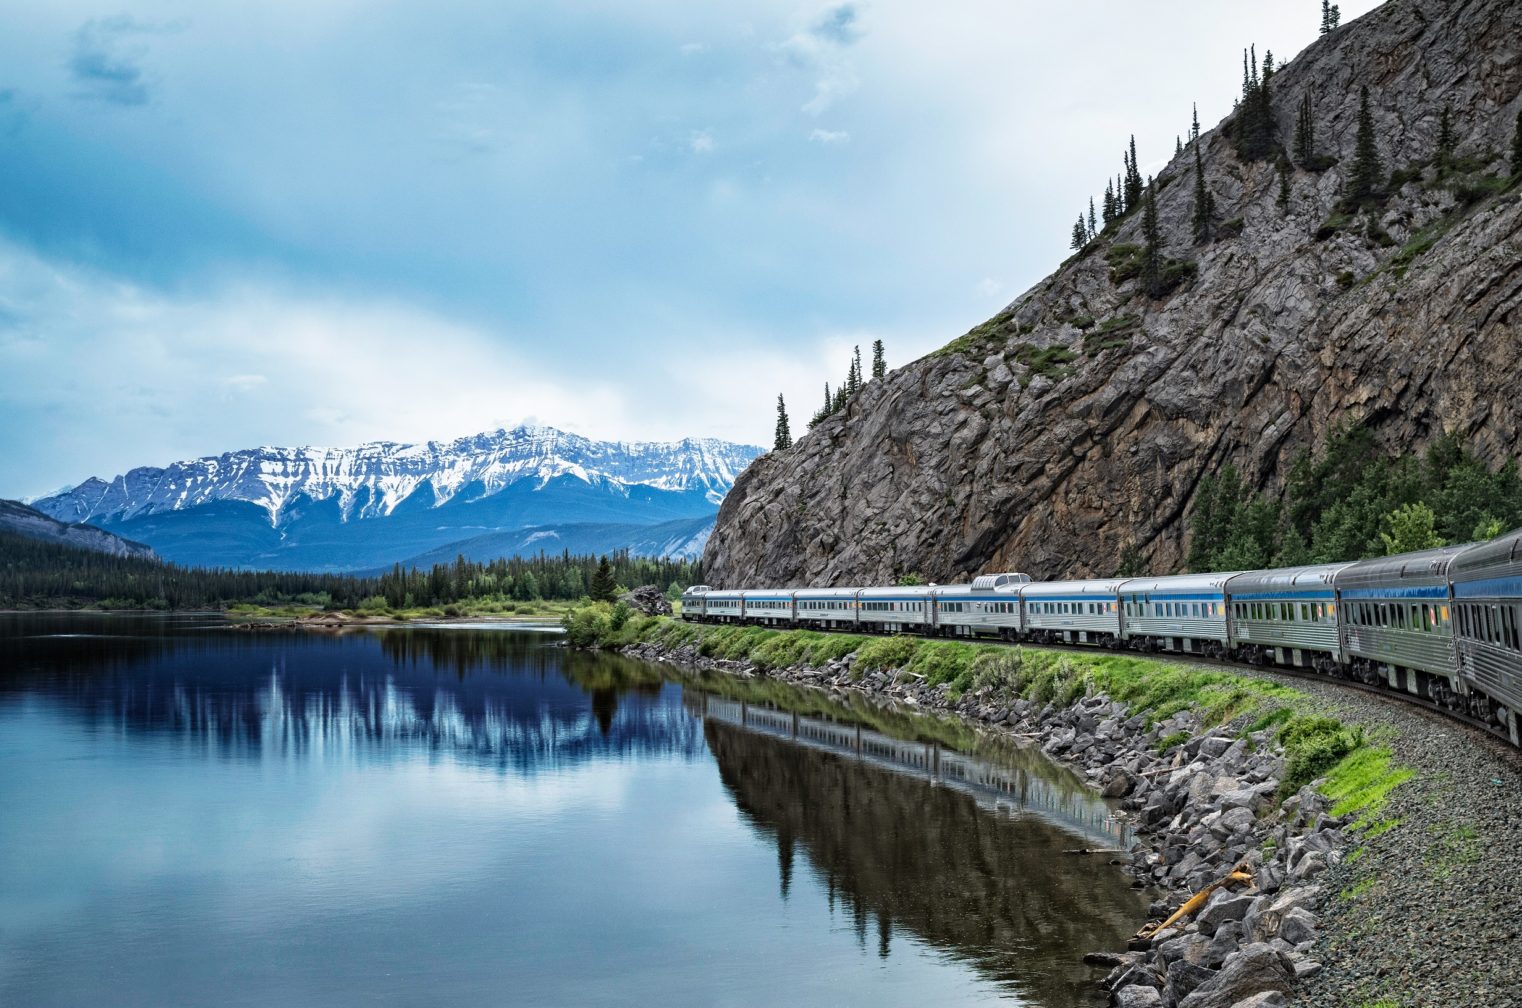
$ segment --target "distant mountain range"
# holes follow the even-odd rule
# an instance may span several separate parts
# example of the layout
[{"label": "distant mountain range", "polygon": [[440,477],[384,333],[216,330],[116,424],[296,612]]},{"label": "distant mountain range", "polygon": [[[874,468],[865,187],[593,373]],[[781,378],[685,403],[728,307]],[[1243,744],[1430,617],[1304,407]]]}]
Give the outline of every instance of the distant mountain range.
[{"label": "distant mountain range", "polygon": [[599,442],[546,427],[521,426],[455,440],[414,445],[378,442],[345,449],[262,447],[156,467],[141,467],[109,480],[92,477],[76,486],[33,502],[34,508],[64,523],[88,523],[152,546],[165,559],[191,565],[300,570],[354,571],[465,555],[474,560],[546,551],[603,552],[624,548],[646,555],[695,556],[701,552],[720,500],[761,449],[707,438],[667,443]]},{"label": "distant mountain range", "polygon": [[0,499],[0,531],[19,535],[29,538],[118,556],[152,560],[158,558],[150,546],[130,541],[90,525],[65,523],[20,502]]}]

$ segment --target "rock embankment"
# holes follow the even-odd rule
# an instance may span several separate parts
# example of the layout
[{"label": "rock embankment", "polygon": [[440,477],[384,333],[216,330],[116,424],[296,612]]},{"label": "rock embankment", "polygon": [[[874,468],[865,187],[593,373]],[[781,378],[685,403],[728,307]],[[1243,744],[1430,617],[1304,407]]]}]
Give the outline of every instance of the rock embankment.
[{"label": "rock embankment", "polygon": [[743,676],[761,676],[833,690],[854,690],[930,712],[953,713],[981,726],[1038,740],[1043,752],[1083,772],[1103,796],[1115,799],[1141,839],[1126,855],[1123,866],[1158,895],[1150,910],[1160,922],[1184,905],[1190,896],[1226,879],[1185,915],[1122,952],[1094,954],[1089,960],[1113,966],[1104,983],[1115,1005],[1127,1008],[1271,1008],[1323,968],[1315,955],[1326,892],[1320,881],[1343,858],[1352,841],[1346,822],[1330,814],[1328,801],[1309,785],[1281,802],[1286,763],[1269,730],[1242,734],[1243,724],[1205,728],[1196,713],[1183,710],[1153,724],[1103,695],[1088,696],[1065,708],[1012,698],[989,686],[953,697],[947,685],[933,686],[883,671],[856,674],[851,655],[818,668],[803,666],[763,670],[752,664],[705,657],[691,644],[672,649],[640,643],[623,650],[632,657]]}]

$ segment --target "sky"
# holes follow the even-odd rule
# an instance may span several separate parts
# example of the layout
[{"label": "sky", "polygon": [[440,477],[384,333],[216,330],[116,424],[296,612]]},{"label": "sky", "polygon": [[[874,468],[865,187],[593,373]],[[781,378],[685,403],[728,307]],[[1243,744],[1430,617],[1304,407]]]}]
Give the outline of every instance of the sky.
[{"label": "sky", "polygon": [[[796,436],[857,347],[883,339],[890,367],[918,358],[992,315],[1063,260],[1074,216],[1120,167],[1122,147],[1134,132],[1144,175],[1166,163],[1196,101],[1206,129],[1232,108],[1246,45],[1287,58],[1316,38],[1319,0],[1154,2],[1001,0],[780,2],[439,0],[429,3],[288,0],[0,1],[0,472],[0,497],[36,496],[96,475],[254,446],[445,440],[528,420],[603,439],[639,440],[705,436],[770,445],[778,393],[786,394]],[[1344,22],[1376,5],[1370,0],[1342,0]]]}]

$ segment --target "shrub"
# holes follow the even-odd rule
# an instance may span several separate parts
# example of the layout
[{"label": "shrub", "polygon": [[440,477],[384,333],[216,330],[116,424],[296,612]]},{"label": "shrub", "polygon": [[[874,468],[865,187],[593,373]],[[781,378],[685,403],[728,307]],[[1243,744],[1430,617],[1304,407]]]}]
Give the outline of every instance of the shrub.
[{"label": "shrub", "polygon": [[853,667],[858,671],[871,671],[897,669],[907,665],[914,656],[918,641],[905,635],[871,639],[858,649]]}]

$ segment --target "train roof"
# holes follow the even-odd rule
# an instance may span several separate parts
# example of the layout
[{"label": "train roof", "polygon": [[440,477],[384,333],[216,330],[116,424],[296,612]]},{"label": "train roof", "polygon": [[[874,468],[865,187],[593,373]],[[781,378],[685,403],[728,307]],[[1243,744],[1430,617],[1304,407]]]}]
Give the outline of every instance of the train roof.
[{"label": "train roof", "polygon": [[1110,579],[1092,579],[1032,582],[1022,586],[1021,595],[1025,598],[1036,598],[1057,595],[1069,596],[1074,595],[1099,595],[1114,596],[1128,579],[1112,578]]},{"label": "train roof", "polygon": [[1455,582],[1489,578],[1522,571],[1522,530],[1516,530],[1463,551],[1452,559],[1449,568],[1449,575]]},{"label": "train roof", "polygon": [[859,589],[860,597],[864,599],[871,598],[883,598],[928,597],[937,590],[936,586],[903,586],[871,587]]},{"label": "train roof", "polygon": [[971,586],[973,590],[984,591],[1011,592],[1017,591],[1022,585],[1032,582],[1028,574],[1018,572],[1004,572],[980,575],[974,578]]},{"label": "train roof", "polygon": [[835,599],[854,598],[859,589],[854,587],[834,587],[830,588],[802,588],[794,591],[794,596],[800,599],[813,598]]},{"label": "train roof", "polygon": [[1415,587],[1420,586],[1447,585],[1449,565],[1458,553],[1472,548],[1472,543],[1419,551],[1361,561],[1349,565],[1335,576],[1334,583],[1339,591],[1399,584]]},{"label": "train roof", "polygon": [[713,590],[711,587],[705,584],[691,585],[683,591],[683,596],[704,594]]},{"label": "train roof", "polygon": [[1205,573],[1129,579],[1123,582],[1117,591],[1121,594],[1164,592],[1205,593],[1222,591],[1227,581],[1243,572],[1225,572],[1223,573]]},{"label": "train roof", "polygon": [[1352,562],[1343,562],[1244,572],[1233,577],[1228,584],[1228,589],[1234,595],[1241,593],[1260,593],[1277,591],[1290,592],[1302,592],[1324,587],[1330,589],[1337,573],[1350,566]]}]

